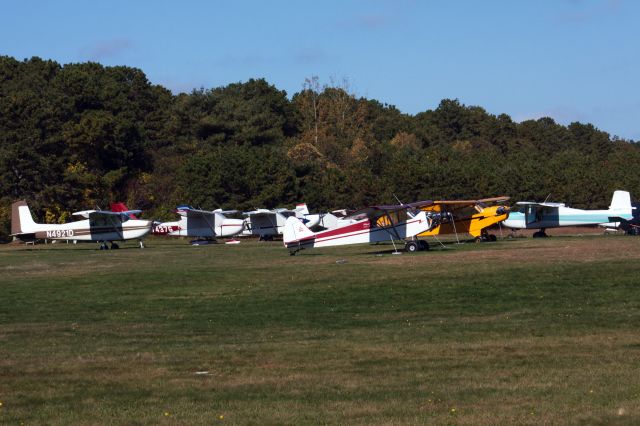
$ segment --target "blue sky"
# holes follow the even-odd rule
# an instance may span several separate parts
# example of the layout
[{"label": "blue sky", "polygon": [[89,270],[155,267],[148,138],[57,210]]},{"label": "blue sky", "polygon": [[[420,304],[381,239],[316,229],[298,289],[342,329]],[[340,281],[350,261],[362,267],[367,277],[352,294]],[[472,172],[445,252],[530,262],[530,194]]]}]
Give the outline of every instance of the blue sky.
[{"label": "blue sky", "polygon": [[37,56],[64,63],[94,60],[105,65],[126,65],[141,68],[152,82],[178,92],[202,87],[211,88],[260,77],[291,95],[300,90],[306,77],[318,76],[323,83],[347,81],[353,94],[379,100],[411,114],[435,108],[442,98],[456,98],[468,105],[480,105],[493,114],[506,113],[517,121],[549,115],[564,125],[574,121],[589,122],[613,135],[640,141],[640,1],[630,0],[436,0],[248,1],[154,1],[114,0],[99,2],[61,0],[53,1],[22,0],[4,3],[0,31],[0,54],[22,59]]}]

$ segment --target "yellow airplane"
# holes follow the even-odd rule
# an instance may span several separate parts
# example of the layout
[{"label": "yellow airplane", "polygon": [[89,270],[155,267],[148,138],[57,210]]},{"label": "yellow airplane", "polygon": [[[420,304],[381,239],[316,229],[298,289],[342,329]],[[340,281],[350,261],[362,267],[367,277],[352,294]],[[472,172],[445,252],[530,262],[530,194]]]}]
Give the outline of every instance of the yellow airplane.
[{"label": "yellow airplane", "polygon": [[443,235],[444,234],[458,234],[468,233],[478,241],[496,241],[495,235],[488,234],[487,228],[506,219],[509,215],[509,207],[500,204],[509,200],[510,197],[503,196],[498,197],[476,200],[434,201],[432,205],[424,207],[421,210],[443,213],[448,216],[448,220],[443,220],[439,225],[429,230],[418,235],[418,237]]}]

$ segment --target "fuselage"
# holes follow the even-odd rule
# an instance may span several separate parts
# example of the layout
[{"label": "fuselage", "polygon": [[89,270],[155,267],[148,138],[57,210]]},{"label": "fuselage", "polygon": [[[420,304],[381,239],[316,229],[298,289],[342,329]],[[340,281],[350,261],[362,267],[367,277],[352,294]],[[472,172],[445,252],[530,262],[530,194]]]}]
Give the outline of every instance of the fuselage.
[{"label": "fuselage", "polygon": [[186,217],[182,217],[180,221],[165,222],[155,225],[152,232],[156,235],[180,236],[209,238],[222,237],[231,237],[239,234],[244,230],[245,224],[244,220],[240,219],[226,218],[216,218],[215,223],[211,226],[204,220],[190,220]]},{"label": "fuselage", "polygon": [[523,206],[518,206],[511,211],[508,218],[502,223],[509,228],[522,229],[542,229],[569,226],[595,225],[612,222],[616,222],[618,217],[626,220],[630,220],[634,217],[630,212],[621,210],[584,210],[561,206],[551,210],[547,209],[538,208],[534,205],[525,205]]},{"label": "fuselage", "polygon": [[414,236],[429,229],[432,225],[432,221],[427,217],[425,212],[421,212],[412,218],[408,218],[405,222],[398,223],[394,225],[385,225],[381,226],[368,218],[361,219],[345,225],[341,227],[315,233],[311,237],[291,242],[284,242],[287,247],[322,247],[380,242],[395,240],[400,240]]},{"label": "fuselage", "polygon": [[510,214],[508,208],[503,206],[491,206],[483,208],[480,212],[472,210],[473,213],[463,214],[456,214],[450,219],[435,226],[431,229],[418,235],[421,236],[430,236],[446,234],[458,234],[467,233],[474,237],[479,237],[484,229],[499,222],[503,221],[508,218]]},{"label": "fuselage", "polygon": [[131,219],[119,224],[109,223],[102,224],[98,223],[90,223],[91,219],[87,219],[63,224],[34,224],[32,231],[37,239],[64,240],[91,241],[119,241],[131,239],[140,239],[150,232],[152,222],[147,220]]}]

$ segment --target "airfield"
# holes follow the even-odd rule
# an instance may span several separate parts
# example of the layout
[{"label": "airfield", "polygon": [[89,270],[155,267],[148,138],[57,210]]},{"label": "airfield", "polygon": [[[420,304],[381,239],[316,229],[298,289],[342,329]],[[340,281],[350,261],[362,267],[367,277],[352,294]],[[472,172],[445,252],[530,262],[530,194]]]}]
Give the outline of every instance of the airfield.
[{"label": "airfield", "polygon": [[432,251],[395,255],[390,244],[350,246],[311,250],[290,257],[280,242],[243,241],[238,245],[189,246],[186,240],[149,238],[143,251],[130,241],[119,250],[99,251],[96,244],[3,245],[0,254],[0,423],[11,424],[456,424],[640,424],[640,375],[637,370],[640,352],[640,238],[589,232],[545,238],[505,238],[493,243],[446,244],[444,249],[431,240]]}]

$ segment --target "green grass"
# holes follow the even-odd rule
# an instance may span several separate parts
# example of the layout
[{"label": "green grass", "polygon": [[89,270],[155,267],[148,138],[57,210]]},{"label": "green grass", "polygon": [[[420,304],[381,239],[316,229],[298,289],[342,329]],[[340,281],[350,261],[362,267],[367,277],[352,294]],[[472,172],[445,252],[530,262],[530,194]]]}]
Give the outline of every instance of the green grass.
[{"label": "green grass", "polygon": [[281,244],[244,241],[238,246],[189,247],[184,241],[152,239],[145,250],[135,249],[132,242],[119,251],[102,252],[87,244],[0,248],[0,423],[17,424],[497,424],[638,424],[640,420],[639,329],[640,323],[640,238],[591,236],[504,240],[497,243],[454,245],[451,249],[393,256],[388,245],[309,250],[290,258]]}]

